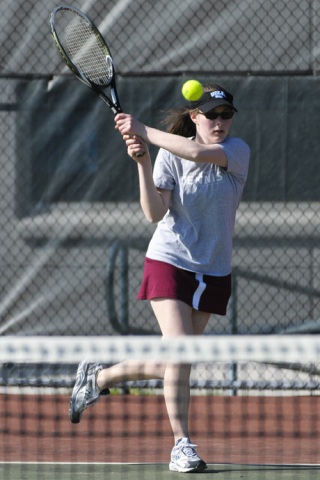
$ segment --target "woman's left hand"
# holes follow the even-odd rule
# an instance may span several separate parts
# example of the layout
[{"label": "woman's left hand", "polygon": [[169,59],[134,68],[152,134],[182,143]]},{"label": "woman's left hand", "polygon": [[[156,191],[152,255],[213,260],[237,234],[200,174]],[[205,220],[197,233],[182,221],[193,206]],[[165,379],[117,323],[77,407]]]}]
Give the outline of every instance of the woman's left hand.
[{"label": "woman's left hand", "polygon": [[135,135],[131,135],[125,134],[124,133],[123,138],[126,143],[127,147],[127,151],[128,155],[132,158],[138,163],[142,163],[146,157],[149,153],[148,146],[141,138]]}]

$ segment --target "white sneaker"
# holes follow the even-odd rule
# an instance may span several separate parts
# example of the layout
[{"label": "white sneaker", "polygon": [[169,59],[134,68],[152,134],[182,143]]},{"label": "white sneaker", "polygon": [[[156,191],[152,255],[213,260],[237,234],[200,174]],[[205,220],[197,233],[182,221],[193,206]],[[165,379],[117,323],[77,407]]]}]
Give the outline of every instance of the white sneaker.
[{"label": "white sneaker", "polygon": [[190,443],[189,438],[183,438],[178,440],[175,446],[172,450],[171,455],[171,461],[169,465],[169,470],[179,472],[199,472],[205,470],[207,467],[206,463],[198,456],[196,449],[196,445]]},{"label": "white sneaker", "polygon": [[101,394],[108,394],[110,393],[108,389],[101,391],[97,384],[96,379],[98,373],[103,368],[101,364],[95,363],[91,363],[85,360],[79,364],[77,372],[76,381],[73,390],[70,402],[69,413],[70,419],[72,423],[79,423],[83,412],[88,406],[92,406],[98,401]]}]

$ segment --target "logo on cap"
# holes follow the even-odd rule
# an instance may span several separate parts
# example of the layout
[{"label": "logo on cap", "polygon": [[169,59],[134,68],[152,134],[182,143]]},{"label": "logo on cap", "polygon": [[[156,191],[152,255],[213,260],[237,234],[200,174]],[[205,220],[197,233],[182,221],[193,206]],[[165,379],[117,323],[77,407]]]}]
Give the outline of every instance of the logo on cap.
[{"label": "logo on cap", "polygon": [[211,97],[219,99],[219,98],[221,99],[222,98],[226,98],[226,94],[222,91],[212,91],[214,92],[210,92]]}]

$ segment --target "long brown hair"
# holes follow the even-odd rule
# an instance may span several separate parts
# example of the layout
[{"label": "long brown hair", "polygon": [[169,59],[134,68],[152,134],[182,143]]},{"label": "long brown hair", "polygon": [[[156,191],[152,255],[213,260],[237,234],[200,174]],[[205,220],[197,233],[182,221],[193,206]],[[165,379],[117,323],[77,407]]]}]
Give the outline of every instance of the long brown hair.
[{"label": "long brown hair", "polygon": [[[196,127],[195,123],[191,120],[190,116],[190,112],[199,110],[197,109],[194,110],[185,105],[184,107],[180,107],[169,110],[165,119],[160,123],[165,126],[167,132],[175,134],[186,137],[194,137],[196,134]],[[213,83],[211,84],[206,84],[204,87],[204,92],[211,92],[216,91],[225,90],[222,86]]]}]

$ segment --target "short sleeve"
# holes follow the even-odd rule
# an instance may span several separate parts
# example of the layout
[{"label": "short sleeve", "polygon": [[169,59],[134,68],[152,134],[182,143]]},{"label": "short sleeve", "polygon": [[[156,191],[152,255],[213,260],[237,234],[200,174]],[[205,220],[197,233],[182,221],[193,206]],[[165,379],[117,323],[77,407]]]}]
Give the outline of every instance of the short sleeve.
[{"label": "short sleeve", "polygon": [[241,182],[245,183],[247,178],[249,165],[250,153],[250,149],[248,145],[242,139],[238,138],[229,138],[225,141],[221,145],[227,157],[228,162],[227,171],[228,173],[237,177]]},{"label": "short sleeve", "polygon": [[172,160],[170,152],[167,151],[161,148],[158,153],[155,163],[153,173],[153,177],[156,187],[168,190],[173,190],[175,186],[176,182],[174,176],[172,165]]}]

